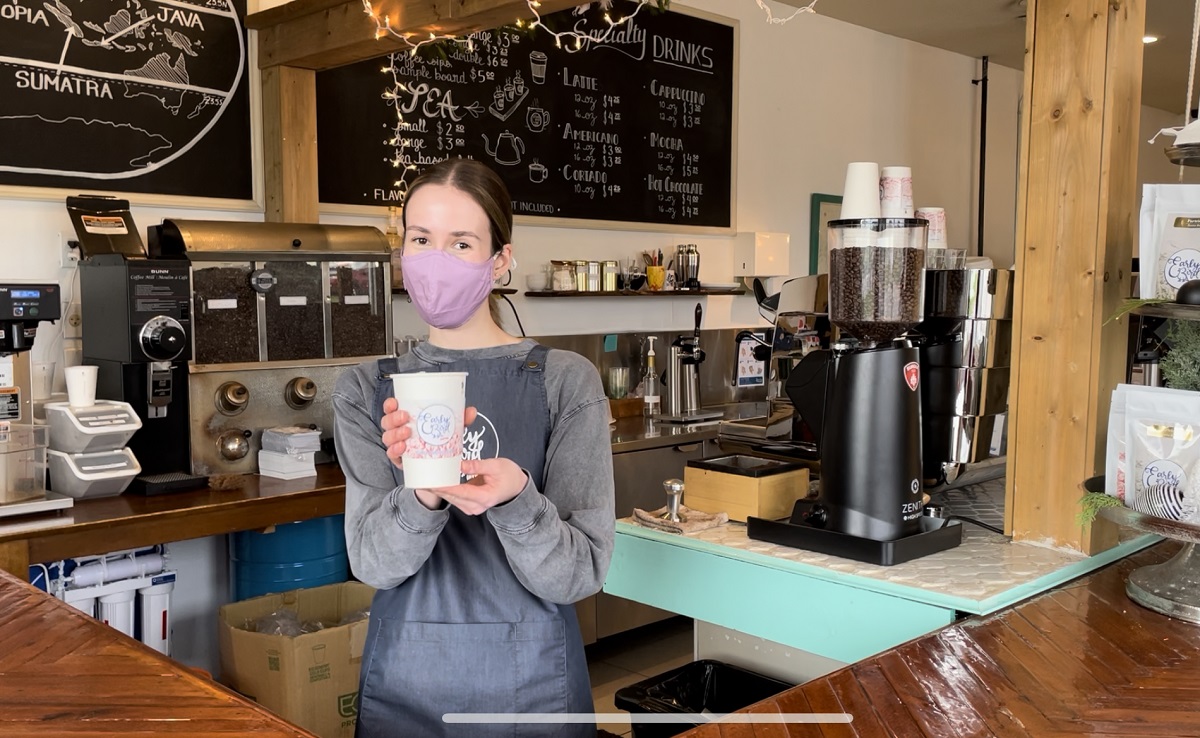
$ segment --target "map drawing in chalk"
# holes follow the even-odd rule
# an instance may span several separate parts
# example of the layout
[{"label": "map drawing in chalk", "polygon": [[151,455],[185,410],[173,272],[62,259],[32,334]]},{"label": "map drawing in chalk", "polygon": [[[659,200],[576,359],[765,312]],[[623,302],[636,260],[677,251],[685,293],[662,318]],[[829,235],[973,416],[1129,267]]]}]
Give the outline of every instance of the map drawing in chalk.
[{"label": "map drawing in chalk", "polygon": [[241,84],[246,62],[244,32],[234,0],[5,0],[4,12],[0,12],[0,171],[102,179],[132,178],[154,171],[183,155],[212,130]]}]

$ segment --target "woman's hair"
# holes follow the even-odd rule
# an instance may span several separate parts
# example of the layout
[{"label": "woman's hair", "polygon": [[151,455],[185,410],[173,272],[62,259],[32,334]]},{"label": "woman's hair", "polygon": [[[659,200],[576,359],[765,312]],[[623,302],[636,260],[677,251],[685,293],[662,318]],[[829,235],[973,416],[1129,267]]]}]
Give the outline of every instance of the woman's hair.
[{"label": "woman's hair", "polygon": [[[492,169],[473,159],[451,158],[442,161],[425,170],[409,187],[405,195],[406,199],[423,186],[430,185],[444,185],[452,187],[470,196],[483,210],[489,222],[492,255],[498,253],[504,245],[511,243],[513,225],[511,199],[504,183]],[[489,311],[494,322],[503,329],[504,321],[499,308],[499,299],[493,294],[489,299]],[[401,210],[402,233],[406,228],[406,209]]]},{"label": "woman's hair", "polygon": [[[408,188],[406,199],[425,185],[446,185],[467,194],[481,207],[489,221],[492,253],[496,253],[506,244],[511,243],[513,218],[510,196],[504,183],[494,171],[476,160],[453,158],[439,162],[423,172]],[[402,226],[406,227],[405,212],[402,210]]]}]

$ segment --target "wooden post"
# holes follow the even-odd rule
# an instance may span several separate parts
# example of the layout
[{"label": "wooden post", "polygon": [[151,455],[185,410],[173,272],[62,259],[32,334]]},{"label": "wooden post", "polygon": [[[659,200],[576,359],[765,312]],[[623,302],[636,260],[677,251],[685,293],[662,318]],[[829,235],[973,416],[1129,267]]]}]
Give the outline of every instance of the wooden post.
[{"label": "wooden post", "polygon": [[276,66],[262,70],[264,164],[266,199],[265,220],[275,222],[318,223],[316,91],[314,70]]},{"label": "wooden post", "polygon": [[1076,522],[1083,480],[1103,471],[1108,408],[1111,391],[1125,374],[1127,327],[1123,321],[1108,322],[1128,294],[1133,233],[1137,225],[1136,165],[1146,0],[1029,0],[1018,207],[1017,286],[1014,320],[1014,372],[1011,389],[1006,527],[1017,540],[1037,540],[1094,554],[1115,544],[1115,531],[1105,522],[1086,529]]},{"label": "wooden post", "polygon": [[28,543],[24,539],[0,544],[0,569],[18,578],[22,581],[28,581],[30,560]]}]

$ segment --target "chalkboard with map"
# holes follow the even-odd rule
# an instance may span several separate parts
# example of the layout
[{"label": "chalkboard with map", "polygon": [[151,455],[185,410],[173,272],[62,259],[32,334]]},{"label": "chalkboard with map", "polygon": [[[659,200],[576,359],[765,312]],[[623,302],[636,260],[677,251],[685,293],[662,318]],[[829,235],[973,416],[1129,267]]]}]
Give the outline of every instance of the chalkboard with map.
[{"label": "chalkboard with map", "polygon": [[244,28],[245,0],[1,0],[0,5],[0,184],[250,200],[253,189],[246,33]]},{"label": "chalkboard with map", "polygon": [[[503,28],[475,35],[470,46],[448,47],[442,56],[404,53],[317,73],[319,194],[322,203],[356,205],[401,205],[405,182],[438,160],[464,156],[486,162],[502,176],[512,196],[515,214],[565,219],[726,229],[732,227],[733,201],[737,31],[735,21],[674,11],[662,13],[643,9],[602,44],[585,43],[577,51],[569,38],[559,48],[553,35],[540,29],[531,34]],[[584,13],[568,10],[547,17],[552,28],[591,31],[607,28],[599,2]],[[635,4],[618,0],[610,12],[616,16],[632,13]]]}]

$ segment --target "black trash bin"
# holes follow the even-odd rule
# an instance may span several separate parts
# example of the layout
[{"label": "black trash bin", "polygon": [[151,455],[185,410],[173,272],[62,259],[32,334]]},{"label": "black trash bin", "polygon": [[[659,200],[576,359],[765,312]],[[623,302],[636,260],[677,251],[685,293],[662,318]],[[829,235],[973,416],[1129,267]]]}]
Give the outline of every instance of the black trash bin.
[{"label": "black trash bin", "polygon": [[638,723],[636,713],[679,714],[708,712],[720,714],[734,712],[787,690],[793,685],[714,660],[700,660],[618,690],[615,696],[615,707],[632,713],[632,738],[669,738],[680,734],[696,726],[699,722],[684,722],[672,724]]}]

